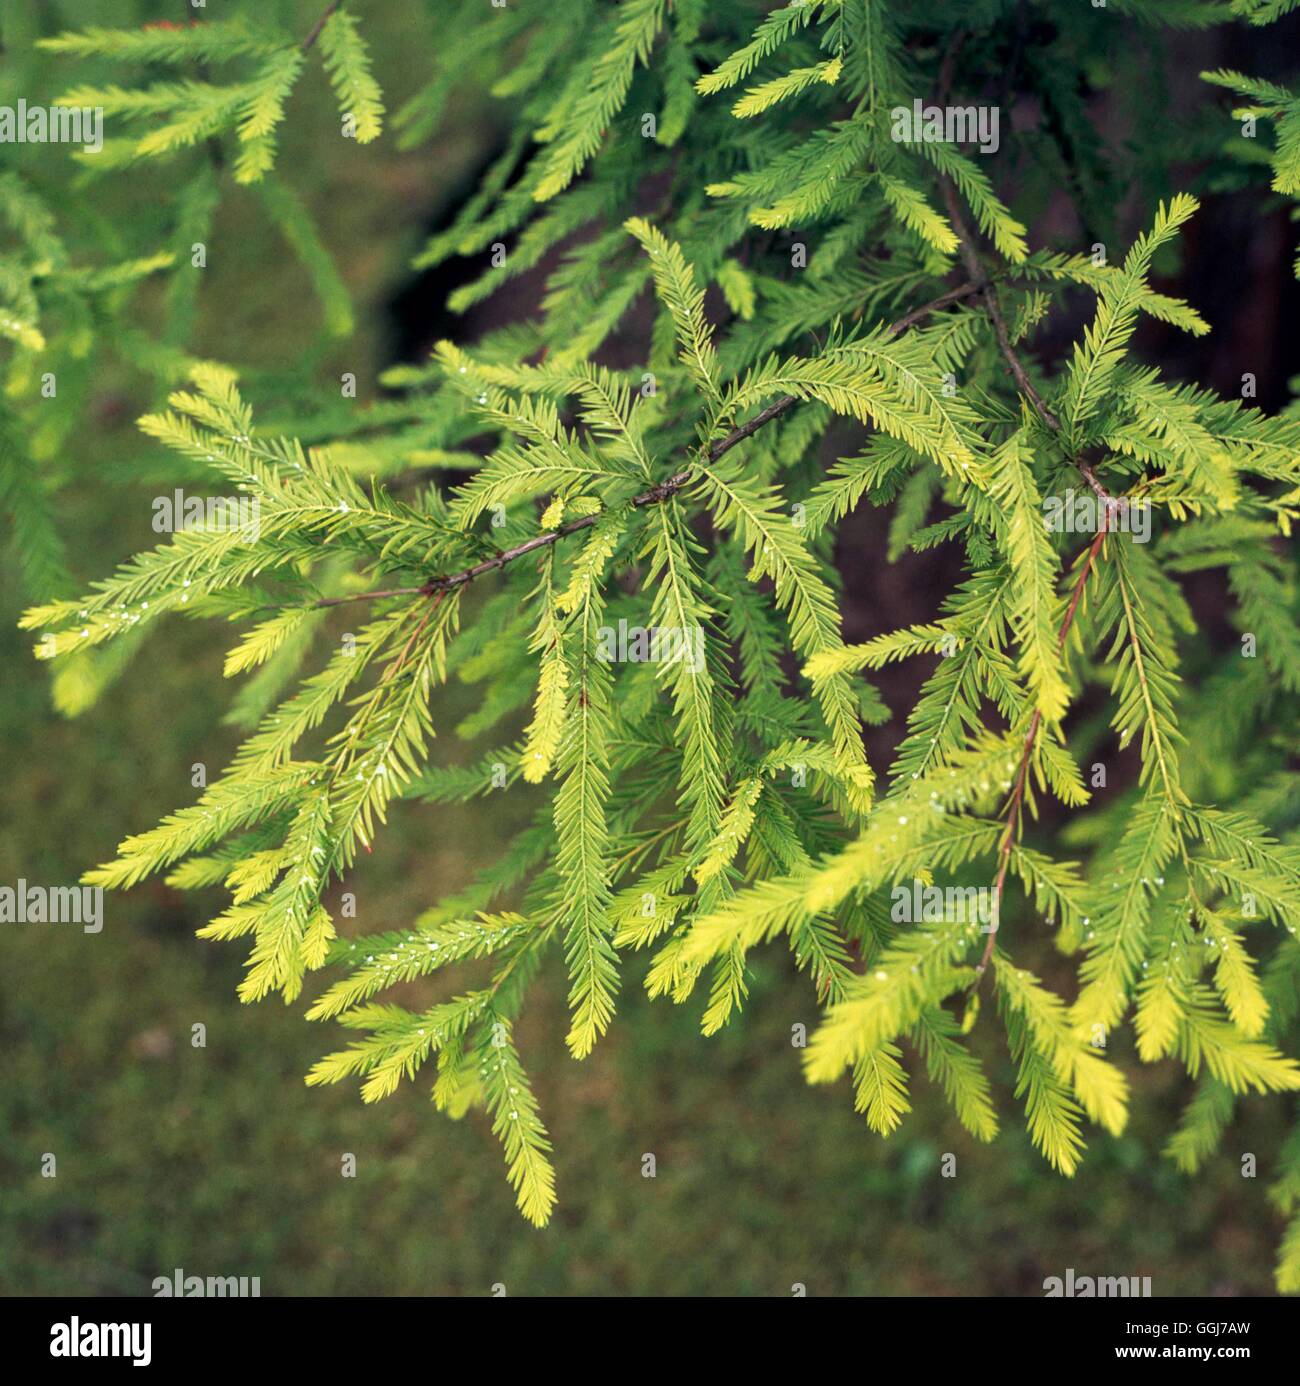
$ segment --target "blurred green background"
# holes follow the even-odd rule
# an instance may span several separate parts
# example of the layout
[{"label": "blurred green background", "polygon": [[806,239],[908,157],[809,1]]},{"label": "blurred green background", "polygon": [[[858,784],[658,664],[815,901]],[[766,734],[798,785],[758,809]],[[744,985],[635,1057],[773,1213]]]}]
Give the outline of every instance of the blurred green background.
[{"label": "blurred green background", "polygon": [[[1041,1294],[1046,1275],[1151,1275],[1155,1294],[1268,1294],[1280,1222],[1263,1193],[1286,1124],[1283,1103],[1254,1099],[1194,1184],[1159,1155],[1190,1085],[1170,1063],[1147,1069],[1118,1052],[1135,1083],[1132,1125],[1121,1140],[1098,1135],[1073,1182],[1052,1175],[1025,1138],[1006,1056],[978,1034],[1006,1129],[991,1147],[973,1143],[922,1076],[914,1081],[915,1112],[898,1134],[882,1141],[853,1113],[850,1089],[805,1086],[790,1026],[815,1020],[812,989],[778,948],[755,956],[751,1000],[741,1020],[713,1040],[698,1035],[700,1006],[646,1001],[639,959],[626,971],[620,1022],[583,1064],[566,1055],[563,978],[550,967],[517,1034],[555,1144],[560,1204],[550,1228],[536,1232],[517,1215],[498,1146],[480,1114],[454,1124],[432,1110],[426,1078],[370,1109],[351,1088],[307,1089],[301,1079],[316,1057],[340,1045],[337,1027],[306,1024],[305,1004],[241,1006],[235,997],[243,950],[193,937],[222,901],[149,884],[107,899],[104,931],[91,937],[64,925],[5,926],[0,992],[0,1288],[6,1293],[148,1294],[155,1275],[258,1275],[263,1294],[486,1294],[499,1282],[512,1294],[787,1295],[798,1282],[811,1294]],[[434,338],[439,285],[415,282],[407,266],[422,237],[464,194],[496,138],[483,97],[463,93],[436,143],[405,154],[388,142],[366,151],[317,135],[336,121],[318,70],[294,97],[280,166],[313,210],[355,299],[358,331],[344,342],[323,338],[320,309],[252,194],[226,185],[201,296],[199,353],[252,365],[248,394],[266,416],[295,407],[304,377],[326,392],[346,369],[358,374],[362,407],[402,346]],[[212,628],[174,622],[153,636],[97,707],[70,723],[51,710],[47,675],[13,625],[24,603],[6,566],[0,637],[4,792],[0,818],[0,880],[70,884],[132,832],[192,799],[191,765],[219,769],[237,742],[219,719],[231,696]],[[486,864],[528,816],[536,792],[525,787],[460,809],[402,805],[352,878],[360,931],[399,927]],[[125,372],[95,378],[94,427],[79,429],[64,462],[80,479],[60,497],[59,518],[83,582],[155,539],[149,527],[156,481],[103,485],[103,474],[162,460],[130,421],[158,401],[148,381]],[[414,90],[436,33],[407,7],[366,6],[365,26],[391,93]],[[90,184],[84,194],[109,221],[167,203],[167,176],[155,171]],[[471,759],[450,730],[474,705],[474,689],[454,686],[435,701],[438,763]],[[1061,960],[1024,940],[1026,963],[1061,985]],[[85,6],[85,22],[112,22],[131,6]],[[1259,1179],[1241,1177],[1241,1153],[1259,1153]],[[957,1155],[956,1178],[939,1176],[943,1153]],[[206,1048],[190,1047],[193,1024],[207,1026]],[[57,1156],[57,1178],[41,1177],[44,1153]],[[643,1154],[656,1155],[656,1178],[642,1177]],[[356,1155],[356,1178],[340,1175],[346,1153]]]}]

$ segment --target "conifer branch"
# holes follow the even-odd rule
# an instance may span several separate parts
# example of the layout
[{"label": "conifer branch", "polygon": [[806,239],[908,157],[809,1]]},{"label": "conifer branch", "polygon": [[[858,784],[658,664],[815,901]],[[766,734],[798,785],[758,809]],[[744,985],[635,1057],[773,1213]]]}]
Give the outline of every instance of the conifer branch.
[{"label": "conifer branch", "polygon": [[[978,295],[990,319],[1000,351],[1017,386],[1044,424],[1059,437],[1064,431],[1060,420],[1039,394],[1012,343],[994,286],[989,280],[974,237],[964,220],[955,183],[948,177],[940,177],[941,194],[958,240],[959,254],[972,280],[982,286]],[[1029,772],[1042,721],[1042,710],[1036,707],[1032,715],[1005,816],[1004,829],[998,848],[998,867],[993,888],[992,919],[973,985],[978,985],[993,956],[1000,919],[1001,906],[1013,845],[1019,830]],[[1101,483],[1088,459],[1081,457],[1074,459],[1085,481],[1104,505],[1106,517],[1086,555],[1058,636],[1058,650],[1063,650],[1084,589],[1119,501]],[[941,93],[950,87],[957,53],[965,36],[958,32],[946,51],[940,79]]]},{"label": "conifer branch", "polygon": [[[1001,903],[1013,845],[1019,829],[1029,770],[1042,722],[1042,711],[1035,708],[1030,721],[1004,821],[1004,828],[998,847],[999,864],[994,884],[992,917],[983,952],[976,969],[975,986],[979,982],[992,957],[1000,924]],[[1087,551],[1081,571],[1076,581],[1058,637],[1058,649],[1063,650],[1086,584],[1108,531],[1102,526]]]},{"label": "conifer branch", "polygon": [[[569,984],[568,1051],[582,1059],[613,1023],[628,950],[653,947],[645,990],[680,1003],[707,992],[699,1022],[712,1034],[744,1007],[752,949],[780,939],[822,1016],[804,1057],[809,1082],[850,1074],[867,1127],[888,1135],[909,1111],[909,1039],[965,1128],[988,1141],[999,1125],[990,1082],[965,1043],[989,971],[1032,1141],[1062,1175],[1077,1169],[1085,1118],[1113,1135],[1125,1124],[1127,1079],[1098,1043],[1133,1007],[1139,1060],[1174,1058],[1209,1080],[1178,1138],[1179,1162],[1200,1162],[1218,1142],[1238,1092],[1300,1089],[1294,985],[1300,961],[1300,815],[1286,771],[1295,747],[1297,569],[1276,538],[1300,522],[1300,420],[1168,379],[1130,350],[1142,313],[1199,337],[1211,328],[1189,304],[1150,287],[1153,257],[1198,209],[1193,196],[1172,194],[1118,264],[1030,244],[1023,216],[1059,181],[1006,121],[1018,186],[1005,204],[986,170],[985,109],[951,104],[955,79],[1001,94],[1003,113],[1030,86],[1060,149],[1081,225],[1129,171],[1082,158],[1073,74],[1104,55],[1131,89],[1148,57],[1114,56],[1098,25],[1062,31],[1029,75],[989,6],[978,41],[896,0],[749,6],[627,0],[592,20],[586,0],[561,0],[543,13],[523,5],[446,30],[426,82],[392,120],[404,149],[435,137],[449,94],[465,79],[512,103],[517,123],[483,177],[415,263],[482,262],[447,305],[459,313],[535,271],[545,291],[523,321],[504,304],[472,354],[445,340],[429,365],[391,366],[381,383],[409,394],[357,416],[288,387],[281,421],[255,420],[237,385],[246,360],[195,361],[199,300],[182,262],[124,225],[122,263],[86,263],[87,237],[63,240],[67,180],[1,173],[0,348],[80,358],[81,324],[111,325],[125,361],[177,385],[140,428],[237,496],[173,499],[156,541],[77,597],[36,447],[47,424],[21,390],[0,409],[0,505],[12,512],[32,631],[61,712],[84,712],[171,615],[241,623],[222,673],[247,675],[227,717],[246,733],[232,762],[193,803],[125,841],[85,884],[123,889],[159,872],[176,889],[226,888],[231,899],[200,936],[251,943],[241,998],[299,997],[311,972],[342,968],[307,1018],[337,1020],[356,1040],[312,1069],[311,1084],[355,1077],[371,1102],[436,1061],[435,1106],[487,1113],[523,1216],[542,1226],[556,1203],[549,1138],[512,1033],[544,953],[561,951]],[[320,60],[349,139],[377,141],[386,123],[382,44],[401,34],[330,0],[302,40],[262,29],[254,0],[237,0],[221,22],[90,28],[37,42],[59,61],[125,64],[124,82],[73,86],[58,103],[120,120],[108,175],[166,156],[178,174],[173,253],[213,238],[220,203],[219,150],[303,264],[331,332],[352,330],[346,263],[274,165],[298,78]],[[326,901],[401,802],[464,804],[521,782],[546,801],[479,874],[404,929],[340,939]],[[845,645],[834,527],[865,505],[888,514],[888,561],[945,544],[962,551],[963,578],[937,605],[861,645]],[[1204,73],[1275,125],[1274,150],[1242,167],[1284,196],[1300,195],[1300,96],[1270,80]],[[1073,702],[1104,673],[1120,753],[1136,741],[1136,785],[1090,797],[1082,767],[1101,728],[1074,728]],[[1063,952],[1083,951],[1073,1005],[1032,977],[1041,929],[999,949],[1000,908],[1013,872],[1029,919],[1059,925]],[[1088,813],[1082,864],[1025,845],[1041,794]],[[431,763],[450,675],[482,690],[455,736],[491,739],[466,765]],[[1094,295],[1095,312],[1060,366],[1035,351],[1033,329],[1074,288]],[[489,958],[484,984],[417,1012],[379,993]],[[1248,648],[1196,629],[1201,594],[1184,577],[1225,568],[1224,598]],[[942,654],[909,710],[887,705],[868,675],[895,661]],[[973,872],[992,886],[988,937],[928,881]],[[152,343],[120,288],[168,272],[165,340]],[[923,65],[937,63],[943,128],[897,128]],[[900,735],[885,790],[865,757],[864,722]],[[1179,176],[1146,122],[1133,123],[1134,166]],[[863,446],[821,466],[833,417],[865,425]],[[380,602],[335,649],[321,608]],[[817,248],[789,274],[767,232],[798,228]],[[670,388],[637,390],[635,372],[600,365],[633,350]],[[1300,1289],[1300,1213],[1284,1250],[1279,1285]],[[461,591],[499,570],[463,632]],[[1243,0],[1203,12],[1294,10],[1300,0]],[[634,214],[635,190],[654,184],[656,224]],[[1083,508],[1048,494],[1074,468]],[[909,878],[925,891],[900,912],[886,898]],[[1300,1207],[1300,1159],[1290,1158],[1284,1197]],[[656,314],[640,331],[648,279]]]},{"label": "conifer branch", "polygon": [[[417,586],[384,589],[319,600],[310,604],[312,609],[406,595],[428,596],[460,587],[487,573],[499,570],[516,559],[553,545],[561,539],[590,528],[601,518],[600,512],[577,518],[511,547],[473,566],[454,573],[432,578]],[[703,457],[709,463],[714,463],[800,401],[796,395],[784,395],[708,448]],[[978,294],[983,286],[975,281],[968,281],[917,307],[889,325],[886,330],[890,336],[897,336],[941,309]],[[661,502],[679,491],[694,479],[695,473],[688,467],[634,497],[628,503],[636,509]]]},{"label": "conifer branch", "polygon": [[[940,179],[942,194],[958,240],[960,254],[973,282],[979,286],[976,292],[992,323],[1000,351],[1018,387],[1044,424],[1059,437],[1064,433],[1061,421],[1041,397],[1013,345],[998,301],[995,286],[987,274],[972,234],[963,218],[955,186],[947,177]],[[1075,459],[1075,464],[1089,487],[1104,505],[1109,520],[1121,503],[1100,481],[1091,462],[1081,456]]]}]

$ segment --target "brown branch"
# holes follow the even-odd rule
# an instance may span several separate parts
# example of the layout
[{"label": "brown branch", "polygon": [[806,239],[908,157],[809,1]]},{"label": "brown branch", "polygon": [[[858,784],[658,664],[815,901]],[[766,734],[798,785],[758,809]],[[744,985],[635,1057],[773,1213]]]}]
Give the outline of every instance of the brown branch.
[{"label": "brown branch", "polygon": [[1036,390],[1011,342],[1009,333],[999,305],[995,288],[991,284],[984,290],[983,299],[994,327],[1000,350],[1005,359],[1020,390],[1029,400],[1043,422],[1054,432],[1059,433],[1063,430],[1060,421]]},{"label": "brown branch", "polygon": [[1107,490],[1097,477],[1091,462],[1085,457],[1080,456],[1076,461],[1076,465],[1088,485],[1104,504],[1107,512],[1107,523],[1121,502]]},{"label": "brown branch", "polygon": [[[601,516],[597,514],[578,518],[503,551],[473,566],[452,574],[436,576],[415,587],[391,588],[319,600],[310,605],[315,608],[334,606],[357,601],[407,595],[430,596],[460,587],[527,554],[552,545],[562,538],[593,526]],[[716,461],[800,401],[793,395],[786,395],[777,400],[708,448],[705,456],[708,462]],[[983,285],[975,282],[967,282],[914,309],[890,325],[887,331],[896,336],[936,311],[980,292]],[[694,477],[693,471],[688,467],[633,498],[629,504],[637,508],[660,502],[684,488]]]},{"label": "brown branch", "polygon": [[940,107],[947,105],[955,75],[956,61],[968,35],[966,30],[958,29],[953,32],[946,47],[939,69],[937,94]]},{"label": "brown branch", "polygon": [[[1036,709],[1031,718],[1005,820],[1005,829],[999,845],[999,866],[993,889],[993,906],[991,924],[981,959],[976,968],[976,984],[984,973],[992,956],[999,926],[1002,894],[1009,865],[1012,847],[1020,826],[1029,770],[1042,720],[1042,712]],[[1058,636],[1058,652],[1063,650],[1089,576],[1108,530],[1103,526],[1098,532],[1087,552]]]},{"label": "brown branch", "polygon": [[[369,591],[318,600],[303,609],[318,609],[336,606],[363,600],[375,600],[404,595],[414,595],[423,593],[423,586],[403,587]],[[286,606],[277,609],[290,609]]]},{"label": "brown branch", "polygon": [[997,297],[996,289],[989,280],[973,235],[965,223],[955,185],[946,177],[940,177],[940,188],[948,215],[958,240],[959,253],[970,277],[984,285],[980,295],[993,325],[999,348],[1020,391],[1029,401],[1043,422],[1056,434],[1062,431],[1061,423],[1039,394],[1014,348]]},{"label": "brown branch", "polygon": [[910,312],[890,325],[887,330],[892,335],[896,336],[933,313],[951,304],[977,295],[984,286],[984,281],[972,279]]},{"label": "brown branch", "polygon": [[342,0],[332,0],[300,45],[300,50],[304,55],[314,46],[325,26],[342,4]]}]

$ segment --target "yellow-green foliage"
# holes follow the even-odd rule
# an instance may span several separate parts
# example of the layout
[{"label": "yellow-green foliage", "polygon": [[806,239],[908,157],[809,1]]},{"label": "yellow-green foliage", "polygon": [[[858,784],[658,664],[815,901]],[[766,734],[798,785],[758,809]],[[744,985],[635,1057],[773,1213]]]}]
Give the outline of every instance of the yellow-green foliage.
[{"label": "yellow-green foliage", "polygon": [[[694,1008],[705,1035],[739,1020],[766,947],[808,979],[807,1079],[849,1085],[868,1129],[885,1138],[907,1121],[918,1074],[938,1086],[973,1139],[994,1141],[1013,1111],[1050,1167],[1073,1175],[1094,1127],[1103,1140],[1125,1128],[1138,1064],[1179,1065],[1196,1089],[1168,1151],[1185,1172],[1212,1159],[1240,1096],[1300,1089],[1300,801],[1294,789],[1300,657],[1293,527],[1300,505],[1300,409],[1274,414],[1173,378],[1135,350],[1144,317],[1197,341],[1216,325],[1164,289],[1198,209],[1152,90],[1114,26],[1161,18],[1159,5],[1063,6],[1032,67],[1039,129],[1001,128],[1006,162],[946,144],[892,140],[890,110],[941,89],[955,102],[1023,80],[996,28],[1015,7],[809,0],[772,9],[744,0],[441,4],[428,81],[386,110],[385,54],[367,48],[367,9],[332,5],[292,34],[235,0],[219,20],[45,36],[64,102],[104,108],[110,139],[57,175],[31,163],[0,173],[0,331],[8,369],[0,423],[0,497],[13,518],[35,655],[52,662],[59,707],[84,714],[144,639],[184,616],[223,636],[241,746],[194,802],[132,836],[85,880],[116,890],[160,872],[175,887],[229,893],[202,935],[247,948],[244,1001],[275,994],[352,1033],[307,1081],[357,1080],[368,1103],[420,1079],[444,1113],[486,1112],[524,1217],[543,1226],[557,1202],[550,1140],[514,1037],[539,968],[564,972],[568,1024],[530,1042],[530,1063],[587,1058],[637,989]],[[302,263],[334,340],[355,329],[347,280],[280,150],[311,81],[353,159],[436,140],[453,96],[470,83],[502,103],[502,149],[416,262],[468,261],[452,311],[498,296],[490,329],[439,343],[430,360],[398,366],[360,403],[312,360],[274,370],[222,332],[195,343],[194,247],[220,248],[224,199],[249,196]],[[255,527],[183,527],[106,575],[75,583],[53,493],[99,479],[60,471],[92,398],[88,353],[116,350],[144,375],[146,465],[256,504]],[[423,815],[431,838],[459,802],[509,793],[531,804],[531,824],[486,872],[414,919],[358,935],[333,902],[392,813]],[[1206,186],[1252,186],[1261,209],[1300,193],[1300,101],[1287,86],[1220,71],[1203,90],[1205,147],[1222,147]],[[917,619],[859,592],[870,625],[844,641],[844,590],[866,533],[888,561],[947,547],[962,573]],[[158,166],[176,183],[164,220],[88,241],[82,179],[133,179]],[[1117,70],[1133,109],[1123,145],[1094,158],[1079,84]],[[1272,1194],[1289,1218],[1278,1283],[1300,1289],[1300,1145],[1290,1142]],[[1149,506],[1150,532],[1048,527],[1045,505],[1070,490],[1113,516]],[[1039,212],[1065,194],[1105,243],[1045,245]],[[1176,7],[1181,22],[1266,22],[1291,8],[1284,0]],[[1225,573],[1227,630],[1197,621],[1185,579]],[[1068,301],[1086,314],[1068,349],[1044,360],[1034,333]],[[40,413],[45,367],[69,381],[64,423]],[[459,726],[442,711],[449,678],[482,694]],[[920,687],[910,706],[880,692],[904,663]],[[1266,121],[1272,143],[1239,149],[1239,118]]]}]

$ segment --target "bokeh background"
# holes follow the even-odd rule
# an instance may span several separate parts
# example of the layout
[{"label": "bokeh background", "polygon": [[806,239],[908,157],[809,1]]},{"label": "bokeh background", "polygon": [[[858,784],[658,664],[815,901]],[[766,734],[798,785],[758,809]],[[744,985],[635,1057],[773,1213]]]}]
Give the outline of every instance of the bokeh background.
[{"label": "bokeh background", "polygon": [[[1286,1103],[1248,1098],[1219,1155],[1191,1182],[1159,1154],[1191,1086],[1173,1064],[1140,1067],[1122,1039],[1116,1057],[1134,1077],[1133,1122],[1119,1140],[1098,1135],[1073,1182],[1053,1176],[1022,1133],[1007,1057],[977,1035],[1006,1120],[994,1145],[975,1144],[921,1077],[905,1128],[882,1141],[853,1114],[849,1090],[807,1088],[789,1027],[815,1019],[812,992],[780,949],[754,955],[750,1001],[741,1020],[711,1040],[699,1037],[699,1008],[645,1000],[642,959],[627,965],[619,1023],[583,1064],[564,1051],[564,979],[552,965],[518,1031],[556,1148],[560,1204],[550,1228],[536,1232],[516,1214],[498,1146],[480,1115],[454,1123],[434,1112],[424,1079],[371,1108],[350,1088],[306,1089],[302,1075],[340,1034],[272,1001],[241,1007],[235,995],[243,949],[197,941],[193,931],[221,906],[218,895],[183,896],[153,882],[108,899],[101,935],[58,926],[5,926],[0,955],[0,1291],[145,1295],[158,1274],[258,1275],[264,1295],[486,1294],[498,1282],[512,1294],[786,1295],[799,1282],[812,1294],[1041,1294],[1043,1277],[1066,1272],[1152,1276],[1155,1294],[1267,1294],[1281,1221],[1264,1197],[1271,1157],[1286,1134]],[[505,116],[471,83],[457,94],[439,138],[415,151],[340,142],[325,80],[313,70],[293,99],[280,164],[315,214],[355,301],[357,332],[343,341],[326,337],[311,289],[251,194],[226,185],[200,301],[198,353],[244,363],[248,394],[265,416],[298,410],[305,395],[355,371],[365,405],[386,365],[420,359],[447,332],[463,340],[530,307],[541,283],[533,276],[462,321],[443,312],[444,296],[473,266],[415,276],[408,264],[430,230],[447,222],[502,139]],[[0,879],[70,884],[129,833],[193,798],[191,765],[222,766],[238,741],[220,719],[231,695],[212,628],[175,622],[153,636],[96,707],[71,722],[52,711],[46,675],[13,625],[23,603],[7,560],[0,610]],[[1142,349],[1181,376],[1229,389],[1245,368],[1259,373],[1261,404],[1285,403],[1300,312],[1288,264],[1295,232],[1283,212],[1261,215],[1258,198],[1225,188],[1209,198],[1179,283],[1216,329],[1204,343],[1177,342],[1152,324]],[[59,459],[77,478],[60,492],[58,515],[83,581],[154,541],[149,522],[162,459],[131,422],[158,401],[147,378],[109,369],[94,380],[94,415]],[[484,866],[528,817],[536,792],[525,787],[460,809],[403,805],[353,876],[360,930],[397,928]],[[846,636],[854,641],[930,614],[957,574],[941,553],[885,562],[882,519],[860,516],[841,538]],[[438,30],[417,6],[361,5],[366,32],[392,105],[419,85]],[[1274,76],[1295,25],[1267,34],[1187,35],[1175,41],[1169,79],[1175,106],[1201,68],[1225,65]],[[108,223],[167,214],[168,177],[157,169],[88,183],[83,196]],[[475,708],[475,689],[453,685],[435,703],[439,764],[474,758],[452,729]],[[899,720],[874,735],[876,763],[886,762],[920,671],[898,670],[883,685]],[[77,23],[153,18],[186,7],[105,3],[78,5]],[[5,62],[50,18],[38,3],[5,14]],[[1064,985],[1049,944],[1024,940],[1028,963]],[[1069,231],[1048,205],[1032,229],[1035,245]],[[1197,607],[1212,626],[1222,591],[1198,578]],[[302,29],[320,5],[279,6]],[[1259,1154],[1260,1178],[1241,1178],[1241,1153]],[[1065,349],[1069,320],[1043,342],[1049,352]],[[943,1153],[957,1155],[957,1178],[939,1177]],[[40,1177],[43,1153],[57,1155],[57,1178]],[[190,1047],[193,1024],[207,1026],[206,1048]],[[344,1154],[356,1155],[356,1178],[340,1177]],[[657,1178],[642,1177],[644,1153],[656,1155]]]}]

